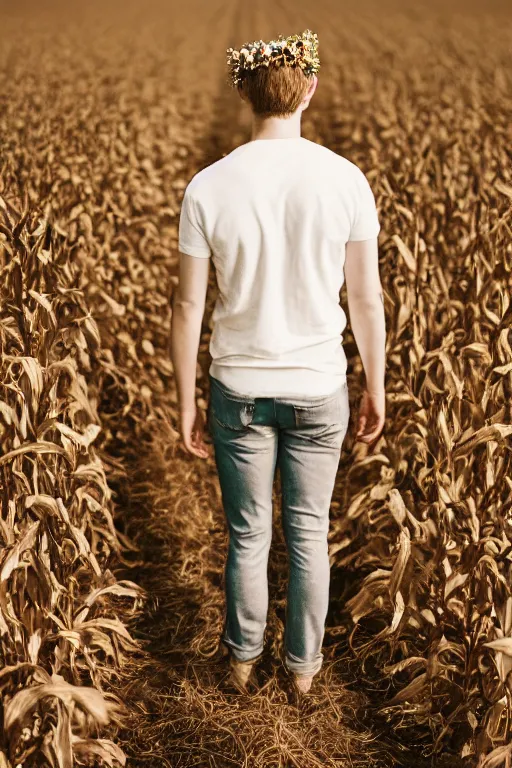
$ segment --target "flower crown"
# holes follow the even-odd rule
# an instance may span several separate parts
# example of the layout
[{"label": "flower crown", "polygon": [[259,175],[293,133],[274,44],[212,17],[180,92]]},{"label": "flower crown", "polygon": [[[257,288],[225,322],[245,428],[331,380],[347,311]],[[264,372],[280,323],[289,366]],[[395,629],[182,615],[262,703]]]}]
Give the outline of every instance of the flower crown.
[{"label": "flower crown", "polygon": [[320,65],[318,54],[318,35],[307,28],[302,35],[293,35],[286,37],[279,35],[277,39],[266,43],[260,40],[245,44],[238,50],[231,48],[227,49],[227,62],[229,70],[229,84],[235,88],[243,79],[243,71],[252,70],[260,66],[268,66],[272,64],[278,67],[298,65],[308,75],[318,72]]}]

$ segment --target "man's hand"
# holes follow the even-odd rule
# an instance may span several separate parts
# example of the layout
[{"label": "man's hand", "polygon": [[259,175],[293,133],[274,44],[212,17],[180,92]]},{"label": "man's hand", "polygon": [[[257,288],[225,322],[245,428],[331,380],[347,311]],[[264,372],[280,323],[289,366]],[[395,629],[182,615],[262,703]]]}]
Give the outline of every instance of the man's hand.
[{"label": "man's hand", "polygon": [[356,434],[356,440],[366,443],[371,444],[375,442],[381,434],[385,423],[385,391],[377,393],[370,393],[365,389],[362,396],[358,416],[358,430]]},{"label": "man's hand", "polygon": [[209,458],[209,450],[203,439],[205,421],[202,411],[196,406],[191,410],[184,410],[180,412],[180,423],[183,442],[185,449],[190,453],[202,458]]}]

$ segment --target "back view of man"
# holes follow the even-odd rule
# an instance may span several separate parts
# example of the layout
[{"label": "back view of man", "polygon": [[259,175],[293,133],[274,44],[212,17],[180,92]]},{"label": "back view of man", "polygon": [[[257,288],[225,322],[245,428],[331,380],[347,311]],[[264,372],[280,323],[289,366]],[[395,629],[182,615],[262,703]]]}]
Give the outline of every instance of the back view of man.
[{"label": "back view of man", "polygon": [[373,193],[364,173],[351,161],[300,135],[300,120],[316,89],[319,65],[317,36],[307,30],[301,35],[270,42],[255,41],[236,51],[228,48],[231,82],[252,109],[252,139],[195,175],[184,193],[179,230],[180,282],[174,304],[172,343],[185,448],[200,456],[208,455],[202,439],[202,422],[195,404],[195,369],[198,339],[197,318],[203,314],[210,256],[215,264],[219,292],[212,318],[209,423],[230,539],[225,575],[226,615],[222,640],[230,653],[231,679],[240,688],[255,680],[254,665],[262,654],[268,607],[267,565],[272,532],[272,489],[276,466],[281,474],[283,521],[290,563],[285,636],[285,661],[298,691],[307,692],[323,661],[322,647],[329,594],[329,565],[327,541],[330,505],[341,449],[350,417],[343,335],[347,319],[338,299],[345,278],[352,327],[365,370],[366,384],[359,412],[358,439],[372,444],[382,432],[384,419],[385,328],[377,242],[380,227]]}]

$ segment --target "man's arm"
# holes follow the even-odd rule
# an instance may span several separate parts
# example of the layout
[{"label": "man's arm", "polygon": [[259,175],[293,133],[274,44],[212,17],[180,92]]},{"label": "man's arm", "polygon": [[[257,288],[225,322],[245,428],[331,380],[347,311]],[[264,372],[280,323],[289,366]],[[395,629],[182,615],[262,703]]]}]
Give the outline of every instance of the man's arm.
[{"label": "man's arm", "polygon": [[350,322],[365,372],[367,391],[373,395],[383,395],[385,384],[385,320],[383,294],[378,267],[378,241],[376,237],[370,239],[349,241],[346,245],[345,276]]},{"label": "man's arm", "polygon": [[191,256],[180,252],[179,282],[173,297],[171,331],[171,357],[174,369],[179,403],[181,413],[188,412],[195,413],[195,397],[197,362],[202,322],[205,308],[210,262],[209,258]]}]

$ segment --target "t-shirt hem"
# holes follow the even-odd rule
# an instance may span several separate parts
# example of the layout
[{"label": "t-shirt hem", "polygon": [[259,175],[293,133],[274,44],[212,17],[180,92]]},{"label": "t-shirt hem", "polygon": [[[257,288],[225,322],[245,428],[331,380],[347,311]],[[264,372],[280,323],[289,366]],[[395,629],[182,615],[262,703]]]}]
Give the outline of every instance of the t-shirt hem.
[{"label": "t-shirt hem", "polygon": [[379,229],[375,231],[375,230],[369,233],[360,235],[352,236],[348,238],[348,242],[354,242],[366,240],[376,238],[380,232],[380,227]]},{"label": "t-shirt hem", "polygon": [[211,255],[211,251],[203,250],[191,245],[190,246],[184,243],[180,242],[179,245],[179,251],[187,255],[195,256],[201,258],[209,258]]},{"label": "t-shirt hem", "polygon": [[307,396],[321,396],[333,394],[347,379],[346,372],[328,373],[305,368],[289,370],[256,368],[247,366],[230,366],[217,364],[213,359],[209,369],[211,375],[233,390],[247,396],[264,397],[277,397],[281,398]]}]

